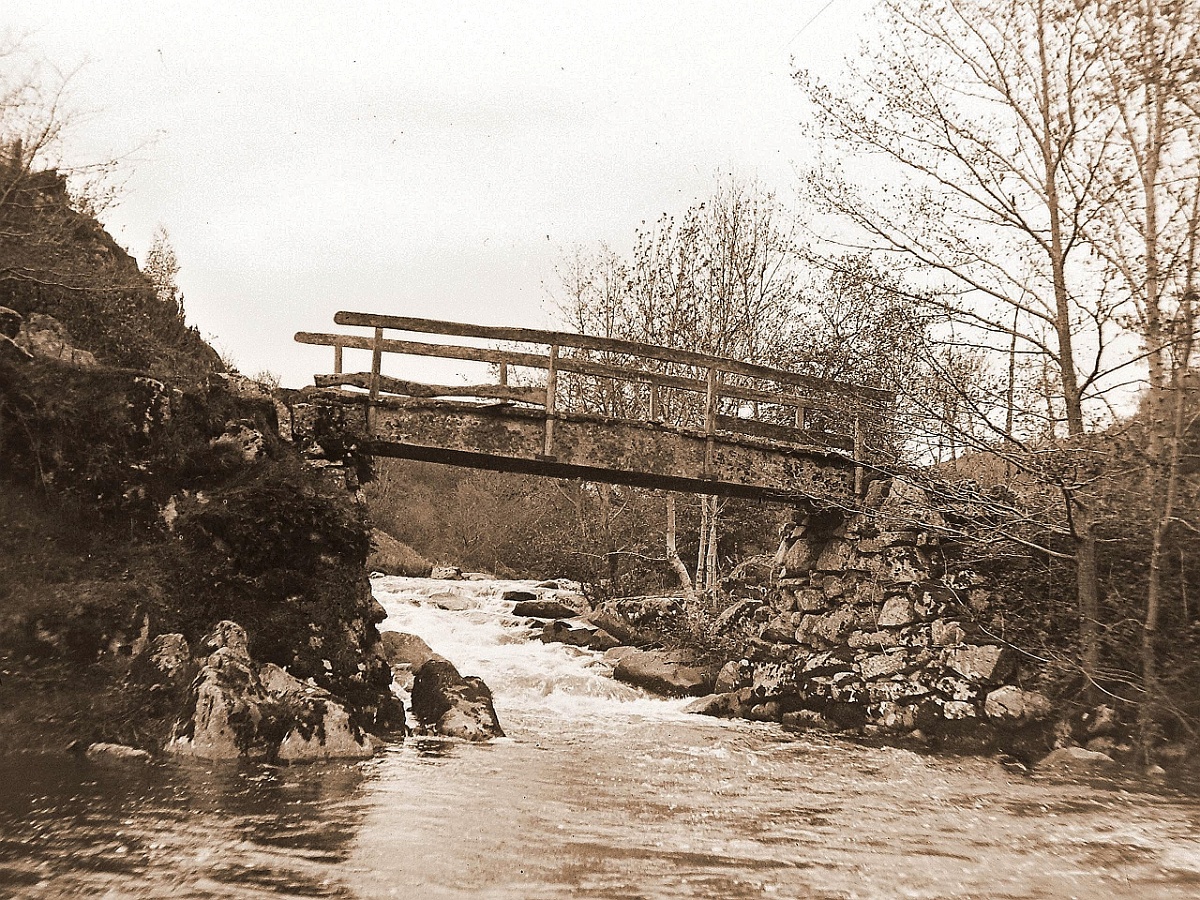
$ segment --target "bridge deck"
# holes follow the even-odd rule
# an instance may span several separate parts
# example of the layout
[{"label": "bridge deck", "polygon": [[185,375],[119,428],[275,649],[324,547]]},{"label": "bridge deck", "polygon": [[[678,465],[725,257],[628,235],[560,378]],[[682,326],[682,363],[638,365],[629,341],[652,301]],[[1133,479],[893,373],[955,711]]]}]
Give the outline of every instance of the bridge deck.
[{"label": "bridge deck", "polygon": [[[306,389],[292,426],[302,438],[330,447],[354,445],[370,454],[426,460],[464,466],[721,495],[784,499],[802,496],[845,503],[860,489],[867,431],[890,416],[891,395],[877,389],[829,382],[791,372],[695,352],[593,336],[343,312],[335,318],[339,324],[374,328],[373,336],[298,333],[297,341],[334,347],[334,373],[316,376],[316,388]],[[439,357],[490,365],[500,382],[456,385],[425,384],[382,374],[384,353]],[[384,328],[503,342],[501,347],[419,342],[384,338]],[[371,352],[370,372],[344,373],[343,355],[346,350]],[[543,370],[543,382],[510,383],[511,371]],[[513,345],[541,343],[549,352],[530,352]],[[618,408],[623,415],[602,415],[589,410]]]},{"label": "bridge deck", "polygon": [[543,453],[545,412],[504,403],[482,404],[420,398],[387,398],[372,402],[366,395],[307,389],[306,403],[298,404],[294,431],[319,443],[331,439],[341,444],[352,443],[371,455],[416,459],[469,467],[718,495],[783,500],[803,496],[847,503],[853,496],[855,462],[846,454],[826,447],[786,445],[760,437],[716,435],[710,448],[705,432],[657,423],[636,422],[593,414],[561,413],[557,416],[553,456]]}]

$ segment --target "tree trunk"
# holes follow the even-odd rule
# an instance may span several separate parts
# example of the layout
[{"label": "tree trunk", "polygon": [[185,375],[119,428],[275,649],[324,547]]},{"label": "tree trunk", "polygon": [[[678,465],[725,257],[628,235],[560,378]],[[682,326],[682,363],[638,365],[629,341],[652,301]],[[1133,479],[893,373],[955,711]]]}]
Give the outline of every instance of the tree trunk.
[{"label": "tree trunk", "polygon": [[666,551],[668,559],[678,577],[681,586],[687,599],[694,599],[695,595],[693,585],[686,566],[678,553],[676,529],[676,499],[674,493],[668,492],[666,496]]},{"label": "tree trunk", "polygon": [[614,537],[612,503],[612,485],[602,483],[599,487],[599,497],[607,577],[613,591],[617,591],[618,569],[619,556],[616,552],[616,547]]},{"label": "tree trunk", "polygon": [[716,589],[718,572],[718,556],[717,552],[718,536],[718,499],[715,495],[709,498],[710,505],[709,524],[709,530],[707,543],[705,591],[711,592]]},{"label": "tree trunk", "polygon": [[1096,677],[1100,663],[1100,635],[1098,581],[1096,554],[1096,542],[1092,520],[1092,512],[1086,504],[1069,497],[1067,501],[1073,505],[1072,515],[1074,526],[1077,595],[1078,601],[1080,648],[1080,662],[1083,672],[1091,683]]}]

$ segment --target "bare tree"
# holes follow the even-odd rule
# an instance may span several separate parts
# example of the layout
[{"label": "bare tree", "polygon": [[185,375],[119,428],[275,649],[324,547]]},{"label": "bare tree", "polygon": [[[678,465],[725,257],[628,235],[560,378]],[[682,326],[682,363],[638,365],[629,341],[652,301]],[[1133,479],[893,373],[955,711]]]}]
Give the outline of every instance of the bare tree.
[{"label": "bare tree", "polygon": [[[560,305],[562,316],[574,327],[589,333],[705,352],[763,364],[779,364],[794,341],[800,290],[797,250],[788,217],[773,195],[754,185],[729,180],[718,187],[713,197],[688,209],[679,219],[664,215],[651,227],[638,230],[632,255],[626,260],[605,246],[590,255],[579,253],[560,271],[565,296]],[[679,556],[674,530],[676,498],[667,497],[667,555],[685,591],[715,586],[718,566],[719,507],[714,498],[702,498],[695,580]],[[650,416],[650,389],[576,378],[565,381],[568,400],[579,408],[621,416]],[[680,426],[695,426],[704,418],[698,395],[683,391],[660,391],[653,405],[660,420]],[[664,363],[661,371],[702,378],[705,374]],[[602,361],[620,364],[630,361],[606,354]]]},{"label": "bare tree", "polygon": [[[842,241],[922,271],[929,303],[955,323],[955,340],[997,353],[1028,352],[1044,359],[1053,372],[1067,439],[1079,441],[1113,383],[1112,345],[1122,301],[1109,289],[1103,266],[1087,253],[1086,239],[1111,195],[1106,179],[1116,114],[1104,101],[1098,50],[1088,6],[1067,0],[883,0],[884,46],[850,74],[851,89],[836,93],[803,71],[796,76],[812,104],[820,136],[838,152],[883,162],[867,185],[847,177],[848,162],[827,160],[807,179],[810,197],[852,227]],[[1074,541],[1082,666],[1093,677],[1099,664],[1099,610],[1092,501],[1086,483],[1060,471],[1053,476],[1062,492]],[[1012,447],[1020,444],[981,408],[981,424]]]}]

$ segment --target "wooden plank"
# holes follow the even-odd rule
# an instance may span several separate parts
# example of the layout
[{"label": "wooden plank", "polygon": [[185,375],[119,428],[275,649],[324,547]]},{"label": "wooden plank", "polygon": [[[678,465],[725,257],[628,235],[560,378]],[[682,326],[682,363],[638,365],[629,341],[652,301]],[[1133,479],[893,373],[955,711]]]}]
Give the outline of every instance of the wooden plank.
[{"label": "wooden plank", "polygon": [[[549,369],[549,357],[531,353],[391,339],[385,339],[380,343],[384,351],[410,355],[439,357],[502,365]],[[601,378],[615,378],[667,388],[705,394],[708,390],[706,380],[648,372],[632,368],[570,357],[559,357],[557,370]],[[736,385],[721,384],[720,396],[741,400],[793,407],[820,408],[823,404],[814,402],[811,397],[765,391]],[[300,332],[293,338],[303,344],[372,350],[375,346],[370,338],[353,335]]]},{"label": "wooden plank", "polygon": [[379,327],[423,333],[529,343],[554,344],[565,347],[636,356],[700,368],[716,367],[720,371],[808,389],[880,402],[892,399],[893,393],[881,389],[830,381],[774,368],[725,358],[694,351],[670,348],[619,339],[563,332],[511,327],[487,326],[430,319],[340,311],[335,316],[335,322],[340,325]]},{"label": "wooden plank", "polygon": [[[537,386],[519,386],[480,384],[472,385],[433,385],[380,375],[378,384],[380,391],[406,396],[428,398],[451,397],[473,397],[508,400],[541,405],[545,398],[545,388]],[[317,387],[351,386],[369,389],[371,382],[371,373],[342,373],[330,375],[315,375],[314,382]]]}]

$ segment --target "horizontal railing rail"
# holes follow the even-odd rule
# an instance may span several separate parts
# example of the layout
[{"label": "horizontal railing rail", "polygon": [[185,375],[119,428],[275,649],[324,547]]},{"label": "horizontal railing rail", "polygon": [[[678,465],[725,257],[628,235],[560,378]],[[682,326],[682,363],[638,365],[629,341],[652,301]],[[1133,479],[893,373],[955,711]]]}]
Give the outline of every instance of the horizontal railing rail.
[{"label": "horizontal railing rail", "polygon": [[[371,335],[299,332],[295,341],[334,348],[334,372],[315,376],[317,387],[354,387],[367,391],[373,401],[382,393],[421,398],[471,398],[528,404],[545,408],[545,456],[552,456],[554,419],[559,415],[559,376],[565,374],[648,388],[648,414],[638,420],[661,422],[665,392],[687,392],[702,395],[704,404],[696,410],[707,438],[709,457],[717,432],[732,432],[800,445],[820,444],[852,450],[859,461],[864,457],[864,431],[890,419],[894,395],[882,389],[826,380],[781,369],[693,351],[569,332],[470,324],[420,318],[342,311],[335,315],[336,324],[374,329]],[[382,356],[386,353],[487,363],[498,368],[498,384],[437,385],[397,378],[382,374]],[[426,342],[384,336],[385,330],[490,341],[511,345],[504,347]],[[344,350],[366,350],[373,356],[370,372],[344,372]],[[546,373],[543,384],[510,384],[513,368],[536,369]],[[790,410],[786,424],[759,419],[761,405]],[[546,346],[547,352],[531,352],[511,348],[512,343]],[[810,428],[823,410],[837,413],[824,416],[819,435]],[[737,403],[734,416],[720,408],[726,399]],[[843,422],[847,434],[829,430],[829,421]],[[619,358],[619,362],[596,359],[596,355]],[[661,371],[673,366],[690,372]],[[750,404],[750,417],[744,416],[745,404]]]}]

